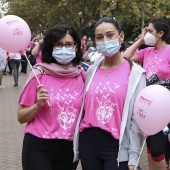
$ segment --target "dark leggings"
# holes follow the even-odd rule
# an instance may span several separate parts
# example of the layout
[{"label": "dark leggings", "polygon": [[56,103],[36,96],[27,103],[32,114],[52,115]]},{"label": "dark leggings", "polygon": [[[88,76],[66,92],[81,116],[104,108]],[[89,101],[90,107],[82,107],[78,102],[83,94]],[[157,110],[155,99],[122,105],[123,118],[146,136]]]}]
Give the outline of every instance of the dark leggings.
[{"label": "dark leggings", "polygon": [[77,161],[74,165],[73,163],[73,142],[71,141],[60,139],[44,139],[38,138],[30,134],[26,134],[24,138],[23,144],[22,157],[22,162],[23,170],[71,170],[76,169],[76,167]]},{"label": "dark leggings", "polygon": [[165,150],[165,159],[167,163],[169,163],[170,155],[170,143],[168,137],[166,137]]},{"label": "dark leggings", "polygon": [[[161,130],[160,132],[154,135],[152,135],[148,137],[147,138],[146,143],[147,141],[147,147],[150,151],[150,153],[154,161],[154,158],[158,158],[158,161],[155,162],[163,161],[161,159],[164,159],[164,149],[165,145],[166,137]],[[159,158],[160,157],[160,160]]]},{"label": "dark leggings", "polygon": [[114,139],[109,133],[101,129],[97,128],[89,128],[80,133],[80,156],[82,167],[83,170],[128,170],[128,163],[127,161],[123,162],[120,162],[119,167],[118,166],[117,160],[119,145],[119,140]]}]

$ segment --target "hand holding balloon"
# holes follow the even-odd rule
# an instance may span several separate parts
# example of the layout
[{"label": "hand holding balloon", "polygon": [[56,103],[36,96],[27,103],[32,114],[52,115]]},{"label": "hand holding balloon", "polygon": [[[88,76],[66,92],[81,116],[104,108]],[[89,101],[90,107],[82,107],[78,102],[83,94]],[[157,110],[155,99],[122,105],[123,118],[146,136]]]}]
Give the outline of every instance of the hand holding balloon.
[{"label": "hand holding balloon", "polygon": [[42,85],[38,85],[37,88],[37,100],[36,104],[38,108],[41,108],[48,99],[49,101],[48,91],[44,89],[44,86]]}]

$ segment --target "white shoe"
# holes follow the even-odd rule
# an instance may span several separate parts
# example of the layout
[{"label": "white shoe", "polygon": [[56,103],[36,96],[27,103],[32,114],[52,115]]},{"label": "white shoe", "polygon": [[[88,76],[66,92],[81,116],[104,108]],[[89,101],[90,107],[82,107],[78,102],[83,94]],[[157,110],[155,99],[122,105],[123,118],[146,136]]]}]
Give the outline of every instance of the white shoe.
[{"label": "white shoe", "polygon": [[0,88],[4,88],[6,86],[0,85]]}]

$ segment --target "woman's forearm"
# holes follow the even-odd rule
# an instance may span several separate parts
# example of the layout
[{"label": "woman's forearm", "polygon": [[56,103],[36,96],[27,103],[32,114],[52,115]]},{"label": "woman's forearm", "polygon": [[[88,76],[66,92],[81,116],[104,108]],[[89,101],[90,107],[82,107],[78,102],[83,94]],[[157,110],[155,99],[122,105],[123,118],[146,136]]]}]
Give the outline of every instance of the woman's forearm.
[{"label": "woman's forearm", "polygon": [[35,104],[29,107],[24,106],[20,106],[18,110],[18,120],[21,124],[26,123],[30,121],[35,117],[37,113],[40,108],[37,104]]},{"label": "woman's forearm", "polygon": [[127,58],[131,58],[134,54],[134,53],[138,47],[142,44],[143,44],[143,41],[140,39],[138,40],[124,51],[123,56],[123,57]]},{"label": "woman's forearm", "polygon": [[40,44],[38,44],[32,49],[31,54],[34,56],[36,56],[38,53],[40,46]]}]

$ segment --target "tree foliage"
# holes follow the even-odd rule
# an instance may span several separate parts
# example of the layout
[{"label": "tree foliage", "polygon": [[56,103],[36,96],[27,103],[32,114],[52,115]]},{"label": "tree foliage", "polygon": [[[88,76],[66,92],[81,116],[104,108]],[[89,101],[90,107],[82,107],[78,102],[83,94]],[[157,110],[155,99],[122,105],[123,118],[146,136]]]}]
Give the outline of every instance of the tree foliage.
[{"label": "tree foliage", "polygon": [[[99,11],[98,6],[99,3],[100,5],[100,0],[93,0],[89,1],[83,0],[76,1],[78,0],[35,0],[37,1],[29,0],[25,1],[21,0],[8,0],[9,4],[9,10],[7,14],[13,14],[18,16],[24,19],[28,24],[33,32],[37,32],[40,31],[42,32],[48,29],[57,24],[66,24],[72,26],[78,31],[80,32],[80,30],[84,27],[90,22],[95,22],[92,16],[96,16]],[[78,18],[78,14],[81,10],[83,14],[82,18]],[[81,19],[81,24],[80,22]]]},{"label": "tree foliage", "polygon": [[[16,15],[22,18],[27,22],[31,29],[32,33],[36,33],[43,32],[47,30],[53,26],[57,24],[66,24],[72,26],[81,34],[83,30],[87,30],[86,34],[91,34],[93,33],[89,30],[94,28],[94,25],[98,19],[104,16],[112,16],[111,8],[116,7],[116,9],[112,9],[112,12],[114,12],[114,15],[121,25],[124,27],[123,30],[131,31],[131,34],[138,34],[141,28],[143,28],[148,20],[154,17],[162,17],[170,19],[170,13],[169,15],[170,5],[170,0],[115,0],[112,5],[113,0],[35,0],[3,0],[3,3],[8,2],[9,4],[8,14]],[[82,18],[78,18],[78,13],[81,11],[83,15]]]},{"label": "tree foliage", "polygon": [[115,15],[117,19],[121,24],[123,28],[123,30],[127,30],[128,31],[126,34],[126,36],[129,32],[130,30],[131,34],[131,35],[137,36],[146,25],[150,19],[155,18],[161,17],[162,18],[170,19],[170,13],[168,12],[170,8],[170,1],[168,0],[115,0],[116,2],[116,4]]}]

